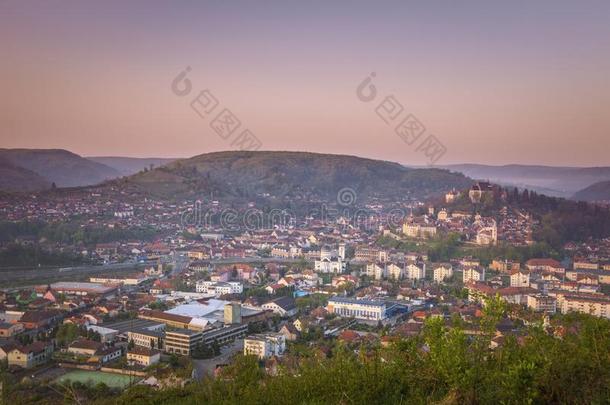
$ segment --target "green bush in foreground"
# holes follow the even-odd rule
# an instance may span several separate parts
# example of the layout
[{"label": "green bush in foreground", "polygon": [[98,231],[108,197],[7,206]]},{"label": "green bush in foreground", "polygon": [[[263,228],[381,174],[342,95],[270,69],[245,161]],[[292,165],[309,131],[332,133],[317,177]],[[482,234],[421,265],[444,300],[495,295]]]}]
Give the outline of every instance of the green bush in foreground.
[{"label": "green bush in foreground", "polygon": [[570,315],[562,318],[552,333],[535,327],[529,329],[526,336],[507,338],[504,345],[494,350],[489,350],[490,332],[471,338],[458,328],[447,329],[440,320],[429,320],[421,337],[400,341],[387,348],[371,348],[353,351],[339,344],[330,357],[321,359],[313,355],[302,359],[291,369],[281,369],[278,376],[268,376],[254,358],[241,357],[225,371],[224,377],[192,384],[182,389],[155,390],[145,387],[133,387],[117,398],[110,398],[101,403],[136,404],[367,404],[389,404],[422,403],[454,404],[591,403],[610,403],[610,322],[588,316]]}]

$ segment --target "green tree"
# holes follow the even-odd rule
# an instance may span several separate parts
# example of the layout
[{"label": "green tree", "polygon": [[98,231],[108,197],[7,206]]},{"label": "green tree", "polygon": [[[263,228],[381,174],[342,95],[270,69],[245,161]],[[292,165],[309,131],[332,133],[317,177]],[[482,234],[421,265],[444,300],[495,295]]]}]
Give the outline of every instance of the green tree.
[{"label": "green tree", "polygon": [[59,326],[55,337],[59,346],[66,346],[74,341],[80,336],[81,332],[80,328],[76,324],[70,323],[66,323]]}]

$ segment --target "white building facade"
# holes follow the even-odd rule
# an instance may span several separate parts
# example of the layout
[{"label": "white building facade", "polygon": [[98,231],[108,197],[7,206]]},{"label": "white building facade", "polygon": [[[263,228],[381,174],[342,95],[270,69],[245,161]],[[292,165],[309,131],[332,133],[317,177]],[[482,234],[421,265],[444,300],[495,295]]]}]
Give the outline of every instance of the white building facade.
[{"label": "white building facade", "polygon": [[229,294],[239,294],[243,292],[243,284],[240,282],[229,281],[227,282],[221,282],[207,281],[199,280],[196,285],[196,292],[206,294],[211,294],[217,296]]},{"label": "white building facade", "polygon": [[286,340],[284,335],[280,333],[267,333],[263,334],[258,334],[250,336],[244,339],[244,355],[254,355],[261,359],[265,359],[274,356],[280,356],[285,352],[286,344]]},{"label": "white building facade", "polygon": [[385,302],[382,301],[347,298],[335,297],[328,300],[327,310],[331,313],[344,317],[351,317],[364,320],[382,320],[386,318],[386,307]]},{"label": "white building facade", "polygon": [[425,263],[408,263],[405,267],[405,274],[406,278],[413,280],[420,280],[425,278]]},{"label": "white building facade", "polygon": [[441,283],[447,279],[452,277],[453,275],[453,269],[451,264],[447,263],[443,263],[435,267],[433,271],[433,280],[438,283]]}]

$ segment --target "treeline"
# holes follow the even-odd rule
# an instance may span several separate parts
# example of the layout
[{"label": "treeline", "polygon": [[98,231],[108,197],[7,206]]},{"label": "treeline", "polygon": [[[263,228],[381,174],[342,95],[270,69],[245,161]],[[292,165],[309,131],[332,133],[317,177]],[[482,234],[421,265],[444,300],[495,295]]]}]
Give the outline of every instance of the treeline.
[{"label": "treeline", "polygon": [[540,225],[535,231],[533,235],[535,240],[545,242],[555,248],[560,249],[567,241],[585,241],[591,238],[604,238],[610,236],[610,211],[606,208],[581,202],[563,201],[556,211],[547,213],[542,216]]},{"label": "treeline", "polygon": [[53,223],[48,223],[40,221],[30,222],[24,221],[14,222],[4,221],[0,223],[0,242],[7,243],[22,239],[25,239],[37,242],[43,239],[49,242],[65,244],[66,245],[80,245],[91,246],[99,243],[103,243],[128,240],[132,239],[150,241],[154,239],[157,234],[156,230],[152,227],[130,228],[112,228],[87,225],[83,226],[77,222]]},{"label": "treeline", "polygon": [[541,258],[552,257],[558,259],[562,259],[561,249],[556,249],[544,242],[538,242],[528,246],[515,246],[501,243],[495,246],[475,247],[464,247],[460,239],[460,235],[456,233],[441,233],[423,242],[419,242],[408,240],[397,240],[388,236],[383,236],[377,239],[376,244],[381,247],[386,248],[396,249],[403,252],[416,252],[428,255],[430,261],[435,262],[441,262],[466,256],[471,256],[481,260],[482,265],[488,265],[495,259],[499,257],[523,263],[532,258]]},{"label": "treeline", "polygon": [[585,241],[590,238],[604,238],[610,236],[610,210],[605,207],[580,201],[573,201],[555,197],[551,197],[525,189],[521,192],[514,188],[511,192],[507,192],[507,199],[508,203],[530,211],[536,214],[541,221],[541,225],[536,230],[533,236],[536,241],[544,242],[559,250],[567,241]]},{"label": "treeline", "polygon": [[441,319],[428,320],[421,336],[398,341],[387,348],[371,345],[359,346],[358,350],[338,344],[329,358],[314,351],[278,369],[278,376],[268,376],[255,358],[241,356],[217,378],[191,384],[183,388],[157,390],[143,386],[133,387],[118,397],[97,401],[103,404],[292,404],[398,404],[421,403],[464,404],[529,404],[568,403],[572,404],[609,403],[610,396],[610,324],[607,320],[580,315],[570,315],[562,319],[562,325],[554,329],[555,335],[537,327],[531,327],[526,336],[508,336],[503,345],[493,350],[488,347],[493,334],[488,326],[493,326],[497,318],[485,316],[481,322],[483,334],[472,338],[458,328],[447,328]]},{"label": "treeline", "polygon": [[556,249],[561,249],[567,241],[585,241],[591,238],[598,239],[610,236],[610,212],[608,208],[584,202],[579,202],[548,196],[525,190],[521,192],[515,190],[508,194],[508,202],[534,213],[540,221],[540,225],[535,230],[533,237],[536,241],[546,243]]},{"label": "treeline", "polygon": [[560,250],[555,249],[544,242],[538,242],[531,245],[525,246],[514,246],[502,243],[496,246],[474,247],[464,248],[460,249],[460,256],[471,256],[480,260],[482,265],[487,266],[495,259],[499,258],[524,263],[528,260],[534,258],[553,258],[561,261],[563,257]]},{"label": "treeline", "polygon": [[0,267],[22,267],[49,266],[58,266],[77,265],[87,263],[87,260],[81,256],[71,253],[50,251],[42,248],[36,245],[24,245],[12,243],[0,249]]}]

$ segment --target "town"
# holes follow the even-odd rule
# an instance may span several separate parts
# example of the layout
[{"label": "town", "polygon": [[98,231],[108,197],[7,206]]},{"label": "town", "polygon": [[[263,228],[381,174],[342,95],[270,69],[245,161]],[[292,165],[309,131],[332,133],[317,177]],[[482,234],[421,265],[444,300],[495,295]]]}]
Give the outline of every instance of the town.
[{"label": "town", "polygon": [[610,1],[435,2],[138,1],[12,1],[0,2],[1,107],[0,112],[0,405],[363,405],[610,404],[610,115],[605,110],[610,101]]},{"label": "town", "polygon": [[[139,384],[159,389],[220,376],[239,356],[254,356],[269,376],[294,363],[303,350],[313,350],[328,357],[337,343],[356,349],[364,344],[387,346],[399,340],[420,335],[427,322],[435,318],[449,325],[458,322],[468,337],[482,334],[481,318],[489,301],[500,300],[508,310],[494,323],[490,349],[501,347],[509,337],[523,336],[529,326],[538,324],[553,334],[557,314],[579,313],[610,320],[610,238],[567,243],[561,248],[565,256],[552,258],[549,250],[536,250],[535,234],[541,223],[533,213],[509,203],[511,191],[485,182],[475,182],[469,190],[450,190],[441,197],[430,201],[370,202],[353,218],[339,209],[322,218],[311,214],[277,221],[267,228],[263,216],[257,226],[232,226],[228,229],[211,221],[184,221],[185,213],[197,218],[202,205],[222,214],[222,201],[199,202],[197,206],[131,198],[120,190],[111,190],[112,198],[102,195],[103,189],[86,189],[63,196],[36,196],[25,202],[3,201],[0,211],[4,221],[64,223],[79,217],[81,231],[88,227],[107,230],[114,240],[94,243],[85,239],[67,238],[64,243],[50,237],[39,244],[46,249],[67,252],[83,261],[71,266],[41,266],[4,275],[7,286],[0,295],[0,360],[13,381],[29,380],[31,384],[98,381],[110,392]],[[23,233],[9,243],[26,246],[39,243],[40,238]],[[138,233],[142,227],[150,227],[154,232]],[[244,209],[257,208],[252,201]]]}]

